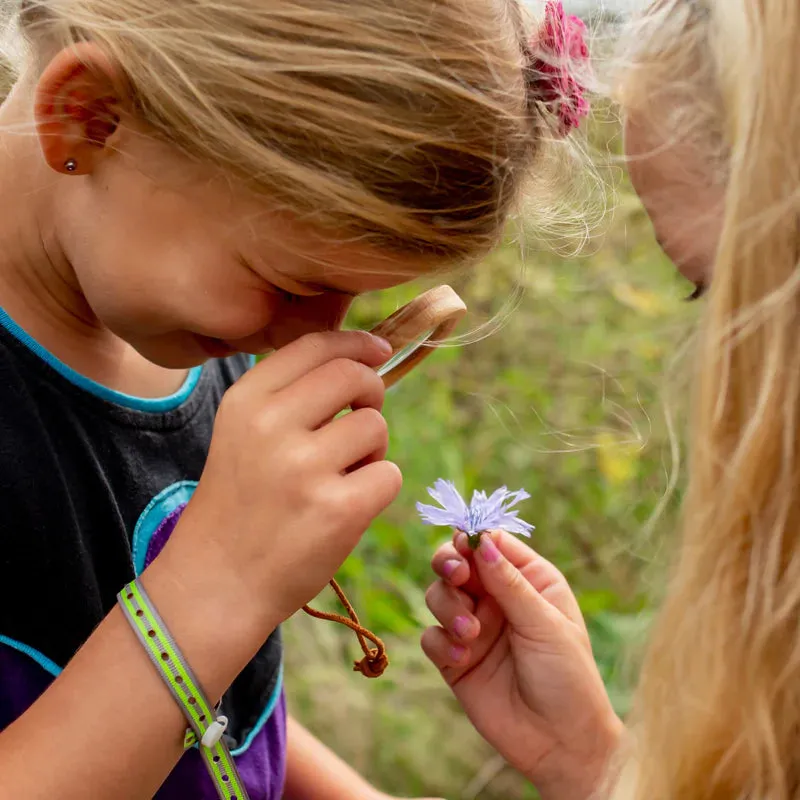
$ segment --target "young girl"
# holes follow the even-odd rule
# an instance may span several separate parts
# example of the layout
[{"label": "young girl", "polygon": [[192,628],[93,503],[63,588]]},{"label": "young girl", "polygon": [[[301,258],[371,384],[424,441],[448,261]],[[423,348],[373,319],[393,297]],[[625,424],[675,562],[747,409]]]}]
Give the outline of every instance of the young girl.
[{"label": "young girl", "polygon": [[[631,723],[631,749],[610,793],[617,800],[787,800],[800,797],[800,342],[800,8],[795,0],[659,0],[637,28],[622,95],[632,179],[650,214],[662,245],[686,276],[709,291],[693,399],[690,478],[684,506],[681,547],[662,614],[654,632]],[[539,787],[544,800],[583,800],[596,790],[621,733],[592,660],[588,640],[575,599],[556,569],[507,535],[485,538],[474,560],[461,540],[437,553],[433,565],[443,579],[430,590],[430,604],[443,627],[426,632],[424,645],[480,731]]]},{"label": "young girl", "polygon": [[[0,481],[2,545],[0,560],[0,753],[3,798],[210,798],[217,795],[197,747],[183,753],[185,718],[115,600],[137,575],[200,685],[228,722],[223,735],[251,800],[365,798],[382,797],[285,715],[278,625],[322,589],[371,521],[398,493],[401,474],[384,458],[388,434],[380,412],[384,389],[373,369],[388,357],[387,344],[366,334],[336,332],[353,297],[482,254],[495,242],[544,141],[560,128],[538,91],[517,0],[319,0],[192,2],[184,0],[25,0],[13,13],[20,74],[0,112],[0,254]],[[247,374],[251,354],[280,350]]]}]

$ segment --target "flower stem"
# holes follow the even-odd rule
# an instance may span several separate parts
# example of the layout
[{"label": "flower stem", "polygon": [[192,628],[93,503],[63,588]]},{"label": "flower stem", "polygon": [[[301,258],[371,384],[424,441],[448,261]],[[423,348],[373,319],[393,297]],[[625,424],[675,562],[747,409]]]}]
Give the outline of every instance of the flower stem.
[{"label": "flower stem", "polygon": [[471,550],[477,550],[480,544],[481,532],[474,534],[467,534],[468,538],[468,544]]}]

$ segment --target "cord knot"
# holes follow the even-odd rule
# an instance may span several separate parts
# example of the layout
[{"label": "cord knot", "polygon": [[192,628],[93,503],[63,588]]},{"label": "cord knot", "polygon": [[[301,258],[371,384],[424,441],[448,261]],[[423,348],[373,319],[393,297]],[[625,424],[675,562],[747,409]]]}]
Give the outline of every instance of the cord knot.
[{"label": "cord knot", "polygon": [[359,661],[355,662],[353,670],[359,672],[368,678],[377,678],[382,676],[389,664],[389,659],[385,652],[381,652],[376,648],[370,650],[369,654]]},{"label": "cord knot", "polygon": [[[315,618],[331,621],[344,625],[354,631],[364,654],[364,658],[354,663],[354,671],[359,672],[367,678],[377,678],[382,676],[389,664],[389,661],[383,641],[373,633],[361,625],[354,609],[341,588],[335,580],[331,580],[330,585],[348,613],[348,618],[341,615],[317,611],[307,605],[302,608],[306,613]],[[372,642],[376,647],[370,648],[367,642]]]}]

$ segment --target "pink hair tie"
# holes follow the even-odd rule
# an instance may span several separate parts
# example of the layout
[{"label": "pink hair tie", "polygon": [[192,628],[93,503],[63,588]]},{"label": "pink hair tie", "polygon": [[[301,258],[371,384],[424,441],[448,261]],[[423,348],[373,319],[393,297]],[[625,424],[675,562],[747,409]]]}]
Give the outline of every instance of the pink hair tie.
[{"label": "pink hair tie", "polygon": [[589,115],[590,105],[585,95],[586,88],[574,74],[575,65],[588,64],[590,54],[585,39],[586,26],[580,18],[565,13],[561,0],[548,0],[542,25],[529,42],[531,79],[530,89],[535,99],[545,105],[558,119],[560,133],[565,136],[580,125],[581,119]]}]

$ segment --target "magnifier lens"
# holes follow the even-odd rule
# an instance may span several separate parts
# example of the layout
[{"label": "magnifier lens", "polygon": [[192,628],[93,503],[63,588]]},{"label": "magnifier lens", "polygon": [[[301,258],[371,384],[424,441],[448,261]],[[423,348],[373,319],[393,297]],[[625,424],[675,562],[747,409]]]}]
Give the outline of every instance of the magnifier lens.
[{"label": "magnifier lens", "polygon": [[450,286],[440,286],[426,292],[398,310],[372,329],[372,333],[389,341],[396,350],[389,360],[376,370],[388,389],[422,361],[442,342],[446,340],[466,311],[466,305]]},{"label": "magnifier lens", "polygon": [[390,359],[377,369],[377,374],[382,377],[402,364],[428,342],[434,332],[432,329],[428,331],[393,354]]}]

